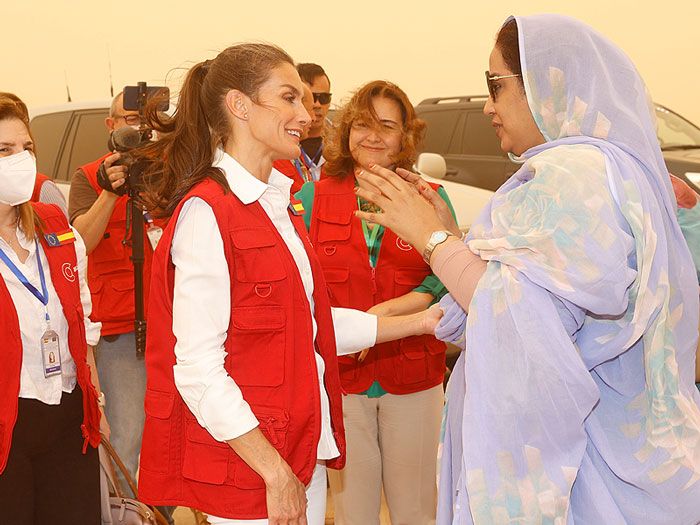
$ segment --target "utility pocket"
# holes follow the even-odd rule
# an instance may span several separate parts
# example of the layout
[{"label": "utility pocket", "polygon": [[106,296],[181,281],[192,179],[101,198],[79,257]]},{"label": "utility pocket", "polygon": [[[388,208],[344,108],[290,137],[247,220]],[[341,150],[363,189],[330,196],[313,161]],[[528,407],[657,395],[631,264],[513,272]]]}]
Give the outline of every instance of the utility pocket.
[{"label": "utility pocket", "polygon": [[[259,428],[275,449],[284,457],[286,456],[287,434],[289,423],[289,415],[285,410],[262,407],[251,407],[259,422]],[[263,479],[244,461],[237,454],[231,454],[229,462],[229,476],[233,478],[234,486],[244,489],[259,489],[265,487]]]},{"label": "utility pocket", "polygon": [[[134,280],[133,273],[126,275],[122,274],[111,277],[107,275],[100,280],[98,285],[91,290],[91,294],[93,305],[93,317],[101,321],[128,321],[133,319],[134,305]],[[118,311],[122,315],[117,315]]]},{"label": "utility pocket", "polygon": [[175,394],[153,390],[146,390],[144,406],[145,412],[145,421],[143,434],[140,467],[142,469],[160,473],[167,473],[170,455],[171,422],[170,417],[174,408]]},{"label": "utility pocket", "polygon": [[410,292],[420,285],[429,274],[428,268],[410,268],[408,269],[396,269],[394,276],[394,297],[398,297]]},{"label": "utility pocket", "polygon": [[337,267],[323,267],[323,273],[330,295],[332,306],[341,307],[347,307],[350,303],[350,297],[349,268]]},{"label": "utility pocket", "polygon": [[228,473],[228,459],[232,452],[230,446],[224,442],[218,442],[210,435],[208,431],[199,425],[196,420],[186,419],[186,440],[183,461],[182,473],[185,478],[200,482],[218,485],[225,483]]},{"label": "utility pocket", "polygon": [[237,251],[234,266],[237,279],[242,282],[259,283],[267,283],[281,280],[285,278],[286,274],[279,251],[278,240],[271,230],[264,228],[233,229],[230,234],[233,243]]},{"label": "utility pocket", "polygon": [[229,374],[239,386],[278,386],[282,384],[284,377],[286,341],[285,326],[286,315],[282,306],[271,305],[258,307],[236,307],[232,309],[232,323],[234,330],[229,334],[231,338],[230,352],[227,357]]}]

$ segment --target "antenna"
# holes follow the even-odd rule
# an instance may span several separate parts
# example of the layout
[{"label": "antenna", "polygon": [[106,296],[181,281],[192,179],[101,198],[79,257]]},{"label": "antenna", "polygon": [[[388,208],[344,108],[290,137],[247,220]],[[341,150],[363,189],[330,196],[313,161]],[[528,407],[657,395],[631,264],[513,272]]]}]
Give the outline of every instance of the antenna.
[{"label": "antenna", "polygon": [[67,75],[67,73],[65,69],[64,70],[64,77],[66,86],[67,102],[72,102]]},{"label": "antenna", "polygon": [[111,59],[111,55],[110,51],[109,44],[107,44],[108,65],[109,75],[110,93],[110,97],[113,98],[114,96],[113,79],[112,74]]}]

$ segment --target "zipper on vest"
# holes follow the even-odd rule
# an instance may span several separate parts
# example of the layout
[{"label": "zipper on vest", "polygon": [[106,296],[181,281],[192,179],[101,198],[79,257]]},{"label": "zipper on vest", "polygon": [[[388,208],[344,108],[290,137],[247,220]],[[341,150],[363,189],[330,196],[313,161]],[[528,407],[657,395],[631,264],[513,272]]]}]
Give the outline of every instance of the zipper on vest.
[{"label": "zipper on vest", "polygon": [[372,287],[373,295],[376,295],[378,292],[376,280],[376,267],[372,266],[374,267],[371,267],[371,273]]}]

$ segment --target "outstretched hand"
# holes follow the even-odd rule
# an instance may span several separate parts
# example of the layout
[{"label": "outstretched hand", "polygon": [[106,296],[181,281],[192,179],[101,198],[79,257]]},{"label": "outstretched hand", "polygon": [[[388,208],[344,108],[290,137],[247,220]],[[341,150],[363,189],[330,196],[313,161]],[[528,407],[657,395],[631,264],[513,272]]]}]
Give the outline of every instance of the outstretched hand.
[{"label": "outstretched hand", "polygon": [[[356,188],[358,196],[379,206],[383,211],[377,213],[357,211],[355,215],[370,222],[376,223],[388,228],[405,241],[412,245],[421,254],[432,232],[446,229],[453,230],[444,224],[438,211],[430,199],[432,194],[425,195],[425,190],[421,191],[418,183],[410,181],[392,171],[374,164],[370,170],[363,170],[357,174],[357,178],[365,184]],[[441,200],[439,196],[428,187],[437,199]],[[455,224],[454,228],[458,231]]]}]

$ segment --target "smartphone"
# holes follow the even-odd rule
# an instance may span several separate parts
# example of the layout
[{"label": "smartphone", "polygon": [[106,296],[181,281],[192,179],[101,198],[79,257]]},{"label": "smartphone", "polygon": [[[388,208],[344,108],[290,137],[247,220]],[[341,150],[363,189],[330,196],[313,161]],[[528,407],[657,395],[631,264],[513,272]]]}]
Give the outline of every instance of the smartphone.
[{"label": "smartphone", "polygon": [[162,86],[146,86],[145,82],[141,82],[137,86],[125,86],[123,92],[123,104],[124,110],[131,111],[139,111],[139,101],[142,93],[146,93],[146,102],[156,95],[160,100],[158,107],[158,111],[167,111],[169,108],[169,99],[170,95],[169,88]]}]

